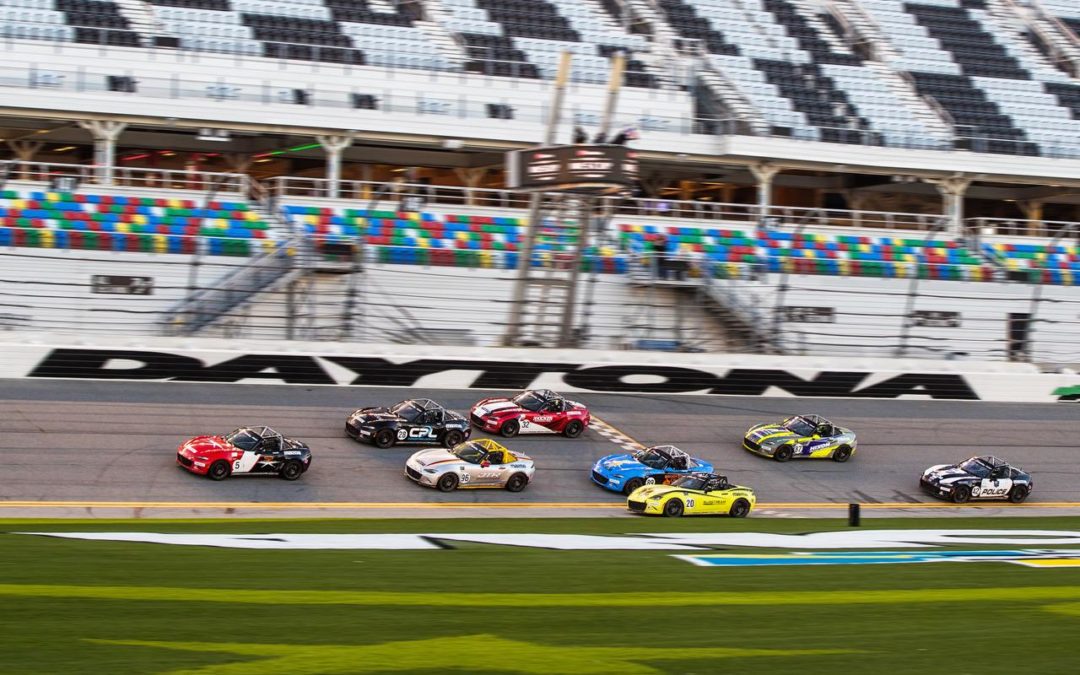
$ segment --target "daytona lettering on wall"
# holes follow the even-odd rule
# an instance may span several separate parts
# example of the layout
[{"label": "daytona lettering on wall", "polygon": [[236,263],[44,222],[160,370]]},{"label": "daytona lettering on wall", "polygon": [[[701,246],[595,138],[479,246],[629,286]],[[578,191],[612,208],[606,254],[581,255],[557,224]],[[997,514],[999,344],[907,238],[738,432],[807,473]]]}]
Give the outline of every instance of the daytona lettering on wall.
[{"label": "daytona lettering on wall", "polygon": [[[416,386],[421,379],[429,387],[517,390],[530,388],[539,379],[561,379],[560,388],[569,391],[644,393],[695,393],[717,395],[884,398],[916,396],[938,399],[980,399],[963,374],[924,372],[886,373],[818,370],[799,374],[776,368],[721,368],[713,370],[657,365],[596,365],[569,363],[424,358],[397,362],[382,358],[285,354],[241,354],[210,363],[206,355],[160,351],[61,348],[52,350],[29,371],[28,377],[195,382],[260,382],[311,385],[357,385],[403,387]],[[347,369],[351,376],[342,379],[330,375]]]}]

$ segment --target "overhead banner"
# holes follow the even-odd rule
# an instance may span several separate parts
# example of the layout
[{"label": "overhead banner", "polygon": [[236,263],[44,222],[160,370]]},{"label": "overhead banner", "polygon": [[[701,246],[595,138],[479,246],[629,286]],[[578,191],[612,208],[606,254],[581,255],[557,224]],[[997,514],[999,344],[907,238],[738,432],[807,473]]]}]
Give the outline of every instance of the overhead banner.
[{"label": "overhead banner", "polygon": [[[529,388],[549,388],[569,392],[790,397],[836,397],[890,399],[926,399],[1019,402],[1076,401],[1080,396],[1080,376],[1016,372],[944,372],[928,361],[924,369],[862,370],[844,368],[850,360],[814,360],[815,367],[798,367],[796,359],[775,360],[784,367],[731,367],[709,364],[677,365],[632,362],[634,353],[616,353],[628,362],[615,362],[609,353],[608,360],[538,360],[538,350],[523,352],[528,358],[508,360],[504,352],[480,359],[472,349],[468,356],[404,357],[182,349],[112,349],[97,347],[52,347],[8,345],[0,359],[0,378],[119,380],[224,383],[266,383],[273,384],[517,390]],[[733,359],[718,354],[718,361],[746,363],[749,358]]]}]

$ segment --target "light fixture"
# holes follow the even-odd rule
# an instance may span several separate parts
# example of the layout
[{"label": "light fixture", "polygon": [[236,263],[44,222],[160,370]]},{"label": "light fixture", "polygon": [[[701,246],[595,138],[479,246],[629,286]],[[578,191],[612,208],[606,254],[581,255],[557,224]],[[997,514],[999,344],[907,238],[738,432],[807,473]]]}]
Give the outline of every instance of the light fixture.
[{"label": "light fixture", "polygon": [[200,128],[196,137],[197,140],[209,141],[226,142],[230,141],[231,139],[229,132],[223,129],[205,128]]},{"label": "light fixture", "polygon": [[78,146],[68,145],[70,146],[65,146],[60,148],[56,148],[53,152],[66,152],[74,149]]}]

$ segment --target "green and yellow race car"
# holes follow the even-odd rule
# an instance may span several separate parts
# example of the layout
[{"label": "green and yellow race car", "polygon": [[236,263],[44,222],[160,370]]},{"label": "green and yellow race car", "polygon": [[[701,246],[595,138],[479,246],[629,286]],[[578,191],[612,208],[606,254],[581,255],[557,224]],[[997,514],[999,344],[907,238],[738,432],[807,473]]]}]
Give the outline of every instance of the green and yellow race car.
[{"label": "green and yellow race car", "polygon": [[711,473],[696,473],[680,477],[670,484],[647,485],[637,489],[628,496],[627,503],[629,511],[651,515],[662,515],[668,517],[678,517],[684,515],[729,515],[733,517],[744,517],[748,515],[756,503],[756,497],[751,488],[730,484],[725,476]]},{"label": "green and yellow race car", "polygon": [[835,425],[821,416],[808,414],[790,417],[779,423],[760,424],[750,428],[744,436],[743,447],[750,452],[782,462],[795,458],[829,458],[837,462],[846,462],[857,450],[856,434],[849,429]]}]

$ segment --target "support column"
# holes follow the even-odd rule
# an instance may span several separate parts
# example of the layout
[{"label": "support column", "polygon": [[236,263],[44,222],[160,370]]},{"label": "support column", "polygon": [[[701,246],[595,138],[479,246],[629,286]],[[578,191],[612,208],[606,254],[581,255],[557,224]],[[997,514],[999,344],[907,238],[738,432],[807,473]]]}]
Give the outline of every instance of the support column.
[{"label": "support column", "polygon": [[466,201],[468,205],[473,206],[476,202],[474,190],[481,185],[488,171],[487,167],[480,167],[476,168],[454,168],[455,175],[466,185]]},{"label": "support column", "polygon": [[334,198],[339,197],[339,190],[341,171],[341,157],[344,150],[352,144],[353,138],[352,134],[341,135],[319,136],[316,139],[326,152],[327,160],[326,166],[327,188],[327,197]]},{"label": "support column", "polygon": [[930,183],[934,184],[943,198],[943,210],[948,222],[948,233],[953,236],[963,236],[964,208],[964,195],[972,180],[959,173],[949,177],[941,179],[925,179]]},{"label": "support column", "polygon": [[26,180],[31,172],[24,164],[32,162],[34,157],[41,149],[44,145],[44,141],[18,140],[7,140],[6,144],[12,150],[21,166],[18,171],[18,178],[21,180]]},{"label": "support column", "polygon": [[1043,236],[1045,228],[1043,221],[1044,202],[1040,200],[1019,201],[1017,204],[1024,213],[1027,221],[1027,230],[1025,234],[1033,236]]},{"label": "support column", "polygon": [[103,185],[112,185],[115,165],[115,149],[117,139],[128,124],[113,120],[85,120],[78,122],[79,126],[91,133],[94,143],[94,163],[96,176],[99,183]]},{"label": "support column", "polygon": [[253,162],[253,158],[250,154],[230,152],[223,154],[223,158],[230,172],[240,174],[246,174]]},{"label": "support column", "polygon": [[781,170],[781,168],[766,162],[764,163],[750,165],[749,170],[758,182],[757,186],[758,196],[758,211],[759,221],[763,223],[764,219],[768,216],[769,210],[772,204],[772,187],[774,178]]}]

